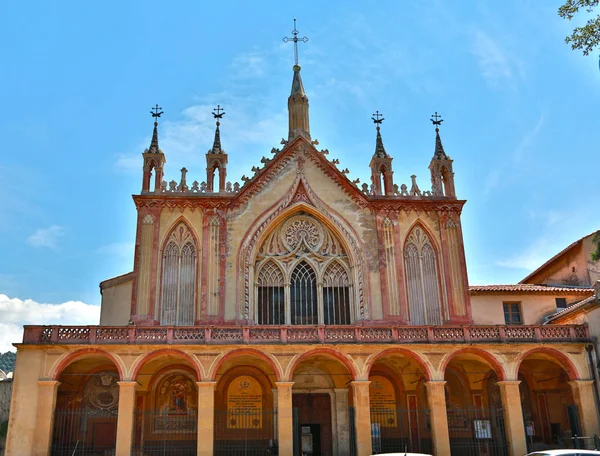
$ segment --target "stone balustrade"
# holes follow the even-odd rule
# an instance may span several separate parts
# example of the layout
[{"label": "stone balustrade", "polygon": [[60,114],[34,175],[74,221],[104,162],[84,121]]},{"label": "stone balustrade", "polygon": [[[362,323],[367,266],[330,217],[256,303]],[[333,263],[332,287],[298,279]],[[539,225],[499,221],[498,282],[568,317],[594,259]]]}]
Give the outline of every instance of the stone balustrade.
[{"label": "stone balustrade", "polygon": [[356,343],[485,343],[498,342],[505,343],[591,341],[587,325],[576,325],[510,326],[506,325],[486,326],[311,326],[135,326],[24,326],[23,344],[30,344],[261,344],[320,343],[325,344]]}]

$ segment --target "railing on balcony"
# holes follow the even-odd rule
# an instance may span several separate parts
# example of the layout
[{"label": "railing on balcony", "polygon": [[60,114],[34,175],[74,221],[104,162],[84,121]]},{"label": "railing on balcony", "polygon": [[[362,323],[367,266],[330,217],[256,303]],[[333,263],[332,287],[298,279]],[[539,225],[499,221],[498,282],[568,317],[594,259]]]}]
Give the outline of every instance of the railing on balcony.
[{"label": "railing on balcony", "polygon": [[242,326],[194,326],[190,327],[176,326],[162,326],[158,327],[146,326],[24,326],[23,344],[266,344],[319,343],[328,344],[351,343],[458,343],[584,341],[590,340],[588,327],[584,325],[508,326],[503,325],[491,326]]}]

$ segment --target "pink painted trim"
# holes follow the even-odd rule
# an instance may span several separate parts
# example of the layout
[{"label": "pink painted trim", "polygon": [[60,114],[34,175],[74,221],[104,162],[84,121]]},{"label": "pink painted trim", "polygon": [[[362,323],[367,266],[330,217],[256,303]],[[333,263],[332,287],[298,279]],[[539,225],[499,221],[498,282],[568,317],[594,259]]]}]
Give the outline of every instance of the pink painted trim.
[{"label": "pink painted trim", "polygon": [[133,381],[137,381],[137,377],[139,372],[144,365],[153,359],[165,355],[174,355],[182,358],[189,362],[191,366],[196,373],[196,381],[202,381],[202,375],[201,370],[199,366],[195,360],[189,355],[181,350],[169,348],[165,348],[154,351],[150,353],[140,360],[136,365],[131,377]]},{"label": "pink painted trim", "polygon": [[424,370],[426,381],[430,381],[433,377],[429,368],[427,364],[416,352],[398,347],[399,348],[391,348],[384,350],[368,361],[365,367],[365,371],[368,378],[371,374],[371,371],[374,364],[378,361],[384,356],[391,354],[399,354],[404,356],[413,360]]},{"label": "pink painted trim", "polygon": [[570,381],[582,379],[581,378],[577,369],[571,360],[562,352],[556,349],[548,347],[538,347],[531,349],[520,355],[516,364],[516,374],[518,375],[521,363],[529,356],[536,353],[544,353],[554,358],[559,366],[563,368],[568,375]]},{"label": "pink painted trim", "polygon": [[236,349],[229,352],[216,362],[217,363],[212,370],[210,374],[210,381],[216,381],[216,376],[219,372],[219,370],[224,363],[226,361],[239,356],[244,355],[249,355],[258,357],[264,361],[272,368],[274,373],[276,377],[276,381],[282,381],[283,375],[281,371],[272,359],[267,355],[263,352],[259,350],[251,348],[239,348],[241,349]]},{"label": "pink painted trim", "polygon": [[445,358],[443,363],[439,370],[444,373],[448,365],[452,359],[461,354],[467,353],[476,355],[485,360],[495,372],[498,378],[498,380],[502,381],[506,379],[506,373],[503,366],[500,362],[494,355],[487,351],[479,348],[473,347],[469,347],[465,348],[462,348],[453,352]]},{"label": "pink painted trim", "polygon": [[75,361],[91,354],[96,354],[107,358],[114,365],[118,372],[120,381],[124,381],[124,374],[120,364],[114,356],[106,351],[91,347],[89,348],[83,348],[69,354],[50,372],[50,377],[54,380],[59,380],[60,376],[66,367]]},{"label": "pink painted trim", "polygon": [[290,373],[290,378],[292,378],[294,371],[299,364],[303,361],[312,356],[321,354],[329,356],[338,360],[348,369],[349,373],[353,380],[358,380],[358,373],[355,366],[351,361],[336,350],[331,348],[323,347],[321,348],[317,348],[304,353],[293,362],[287,369]]}]

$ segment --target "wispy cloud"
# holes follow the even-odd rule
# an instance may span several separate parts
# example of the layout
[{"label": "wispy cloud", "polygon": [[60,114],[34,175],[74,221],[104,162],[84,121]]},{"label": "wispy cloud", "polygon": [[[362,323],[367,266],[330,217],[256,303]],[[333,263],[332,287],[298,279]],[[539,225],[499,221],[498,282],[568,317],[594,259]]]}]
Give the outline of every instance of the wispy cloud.
[{"label": "wispy cloud", "polygon": [[501,177],[506,174],[507,168],[512,166],[517,163],[521,162],[525,157],[527,153],[535,147],[535,142],[539,134],[543,127],[547,113],[542,112],[539,117],[536,123],[525,131],[517,145],[513,151],[509,156],[510,160],[502,160],[498,162],[496,166],[489,171],[484,182],[484,190],[483,195],[487,196],[502,182]]},{"label": "wispy cloud", "polygon": [[49,226],[51,227],[37,229],[32,235],[27,238],[27,242],[31,245],[35,247],[41,247],[56,250],[58,246],[58,241],[60,237],[64,235],[65,231],[63,227],[56,225]]},{"label": "wispy cloud", "polygon": [[497,260],[495,264],[502,267],[520,269],[528,271],[533,271],[574,241],[592,231],[596,225],[590,220],[588,208],[573,210],[561,210],[557,209],[530,211],[526,214],[529,218],[535,220],[538,231],[538,236],[519,252],[511,256]]},{"label": "wispy cloud", "polygon": [[473,40],[471,52],[477,60],[482,75],[492,87],[516,89],[518,82],[523,79],[524,72],[522,64],[504,47],[498,39],[495,39],[488,33],[480,29],[473,32]]},{"label": "wispy cloud", "polygon": [[58,304],[39,303],[29,299],[10,298],[6,295],[0,293],[0,352],[4,352],[9,350],[14,351],[13,343],[22,342],[23,325],[34,324],[45,324],[80,325],[99,324],[100,307],[87,304],[80,301],[70,301]]}]

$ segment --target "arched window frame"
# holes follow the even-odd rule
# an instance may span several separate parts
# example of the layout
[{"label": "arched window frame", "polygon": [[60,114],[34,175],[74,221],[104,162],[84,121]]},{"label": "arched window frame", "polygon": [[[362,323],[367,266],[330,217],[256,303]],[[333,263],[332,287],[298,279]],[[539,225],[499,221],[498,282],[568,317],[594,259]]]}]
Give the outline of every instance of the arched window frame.
[{"label": "arched window frame", "polygon": [[[285,325],[304,324],[311,325],[315,324],[322,325],[326,324],[325,320],[324,297],[324,280],[329,268],[338,265],[342,268],[348,283],[346,294],[348,300],[345,304],[348,311],[344,319],[332,322],[331,324],[338,325],[353,324],[357,318],[357,310],[355,306],[356,299],[354,295],[355,289],[353,284],[356,279],[350,266],[348,256],[344,253],[334,256],[323,255],[305,246],[299,245],[291,251],[278,255],[266,255],[254,265],[254,319],[259,324],[273,324],[260,318],[259,313],[259,285],[263,268],[270,262],[274,262],[284,274],[284,321]],[[294,271],[303,261],[311,268],[315,275],[317,312],[316,318],[312,317],[305,321],[296,322],[292,310],[292,282]],[[345,250],[335,235],[321,225],[319,221],[314,218],[313,223],[319,223],[321,229],[327,231],[327,236],[332,236],[339,245],[338,249]],[[293,215],[277,227],[274,232],[295,216]],[[262,242],[271,242],[268,234]]]},{"label": "arched window frame", "polygon": [[[418,222],[409,231],[404,244],[404,258],[406,290],[409,314],[411,324],[438,325],[442,324],[446,316],[442,292],[440,286],[441,276],[438,249],[429,231]],[[433,305],[432,294],[434,294],[437,302],[437,313],[433,314],[427,309],[428,303]],[[433,261],[425,262],[423,254],[427,248],[433,255]],[[426,282],[427,272],[434,273],[435,280],[431,283]],[[417,244],[414,240],[419,229],[423,237]],[[416,268],[419,276],[411,277],[411,271]],[[415,311],[422,311],[422,321],[416,316]],[[415,294],[421,299],[420,303],[415,302]],[[417,253],[416,257],[410,255],[413,251]],[[424,269],[428,267],[428,272]]]},{"label": "arched window frame", "polygon": [[[198,253],[197,244],[192,231],[188,225],[183,221],[176,224],[167,237],[162,250],[161,259],[161,284],[159,321],[161,325],[190,326],[194,324],[196,317],[196,305],[198,262]],[[174,315],[167,314],[174,311]]]}]

